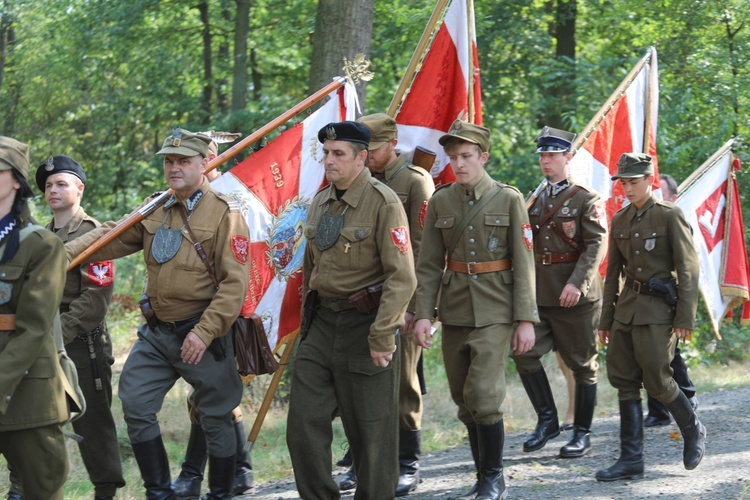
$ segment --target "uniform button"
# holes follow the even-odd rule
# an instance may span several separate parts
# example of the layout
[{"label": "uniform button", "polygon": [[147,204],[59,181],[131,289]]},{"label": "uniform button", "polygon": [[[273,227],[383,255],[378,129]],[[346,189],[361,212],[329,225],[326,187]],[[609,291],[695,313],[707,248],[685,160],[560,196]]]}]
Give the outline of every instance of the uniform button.
[{"label": "uniform button", "polygon": [[471,276],[473,280],[474,279],[477,279],[478,277],[479,276],[475,274]]},{"label": "uniform button", "polygon": [[622,238],[624,236],[623,233],[620,233],[619,237],[620,236]]},{"label": "uniform button", "polygon": [[653,234],[652,232],[652,236],[656,236],[656,235],[655,231]]},{"label": "uniform button", "polygon": [[544,252],[548,252],[549,251],[547,247],[544,247],[543,250]]},{"label": "uniform button", "polygon": [[637,238],[639,237],[639,233],[634,233],[634,237]]},{"label": "uniform button", "polygon": [[6,273],[4,272],[3,271],[0,275],[0,277],[4,277],[2,278],[6,277]]},{"label": "uniform button", "polygon": [[26,376],[30,373],[29,372],[27,369],[24,374],[24,376]]},{"label": "uniform button", "polygon": [[640,251],[636,250],[635,253],[636,255],[640,255]]},{"label": "uniform button", "polygon": [[474,201],[472,200],[473,201],[469,201],[468,204],[469,206],[473,206],[474,205]]},{"label": "uniform button", "polygon": [[11,396],[9,395],[5,397],[5,401],[6,403],[10,403],[11,399]]},{"label": "uniform button", "polygon": [[473,243],[471,244],[475,243],[475,239],[474,238],[470,238],[469,241],[469,243]]},{"label": "uniform button", "polygon": [[475,251],[471,251],[470,254],[470,256],[475,256],[476,254],[476,252]]},{"label": "uniform button", "polygon": [[545,236],[545,239],[548,240],[551,238],[549,236]]},{"label": "uniform button", "polygon": [[447,224],[447,220],[444,220],[443,223],[443,225],[446,225]]},{"label": "uniform button", "polygon": [[473,225],[469,225],[468,228],[470,231],[474,229],[474,226]]},{"label": "uniform button", "polygon": [[642,272],[642,268],[638,267],[640,268],[637,268],[637,272]]},{"label": "uniform button", "polygon": [[495,221],[496,224],[499,224],[500,222],[499,218],[498,220],[497,218]]}]

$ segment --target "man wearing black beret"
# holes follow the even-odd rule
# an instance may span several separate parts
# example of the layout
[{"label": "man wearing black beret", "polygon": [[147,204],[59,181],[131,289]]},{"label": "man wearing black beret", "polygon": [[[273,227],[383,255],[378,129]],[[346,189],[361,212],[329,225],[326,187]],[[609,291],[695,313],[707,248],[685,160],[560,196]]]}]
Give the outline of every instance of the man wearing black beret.
[{"label": "man wearing black beret", "polygon": [[288,417],[287,439],[299,495],[303,498],[340,498],[339,488],[331,477],[331,420],[339,410],[349,443],[358,480],[354,499],[392,499],[398,482],[398,406],[400,357],[396,352],[407,306],[416,286],[413,257],[406,215],[399,197],[387,186],[372,177],[366,166],[370,133],[364,124],[347,121],[328,124],[319,131],[318,138],[323,145],[325,175],[329,185],[317,193],[310,206],[305,229],[304,289],[307,293],[302,338],[295,362]]}]

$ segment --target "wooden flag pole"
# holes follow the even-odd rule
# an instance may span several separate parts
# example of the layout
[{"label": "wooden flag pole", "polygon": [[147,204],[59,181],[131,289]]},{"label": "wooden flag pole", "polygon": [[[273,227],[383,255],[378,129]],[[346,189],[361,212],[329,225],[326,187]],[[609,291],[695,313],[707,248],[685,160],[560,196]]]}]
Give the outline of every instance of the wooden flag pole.
[{"label": "wooden flag pole", "polygon": [[439,20],[449,0],[438,0],[436,5],[431,15],[404,74],[388,108],[387,113],[390,117],[395,117],[398,109],[405,94],[413,79],[417,66],[421,60],[428,45],[435,27]]},{"label": "wooden flag pole", "polygon": [[468,37],[468,106],[469,123],[474,124],[476,112],[474,98],[474,90],[475,74],[473,42],[475,34],[474,31],[474,7],[473,0],[467,0],[467,13],[468,27],[467,31]]},{"label": "wooden flag pole", "polygon": [[735,139],[733,138],[728,141],[699,167],[691,173],[691,175],[680,184],[678,188],[678,199],[685,190],[702,176],[706,170],[712,166],[726,154],[733,146]]},{"label": "wooden flag pole", "polygon": [[[333,82],[327,85],[277,117],[209,162],[206,173],[214,169],[228,160],[234,157],[247,147],[265,136],[295,116],[313,105],[346,83],[346,77],[336,77]],[[169,189],[122,220],[109,231],[76,256],[70,263],[67,269],[71,270],[78,266],[94,253],[112,241],[125,231],[145,219],[145,217],[167,201],[174,191]]]},{"label": "wooden flag pole", "polygon": [[654,108],[654,101],[655,91],[657,90],[658,80],[654,79],[655,65],[655,59],[653,56],[653,46],[650,50],[651,56],[649,60],[649,70],[647,86],[647,99],[645,113],[643,148],[642,153],[649,154],[651,138],[650,136],[652,124],[652,115]]}]

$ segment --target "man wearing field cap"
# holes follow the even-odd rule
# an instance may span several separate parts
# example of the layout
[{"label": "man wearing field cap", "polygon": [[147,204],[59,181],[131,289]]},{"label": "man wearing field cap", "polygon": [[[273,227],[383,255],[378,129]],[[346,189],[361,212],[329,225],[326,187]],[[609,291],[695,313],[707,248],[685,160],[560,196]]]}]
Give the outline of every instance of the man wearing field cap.
[{"label": "man wearing field cap", "polygon": [[[412,249],[416,263],[421,243],[424,220],[428,200],[434,191],[434,184],[427,171],[409,164],[404,156],[397,152],[397,126],[394,119],[382,112],[358,118],[358,122],[367,126],[371,134],[367,166],[373,176],[394,190],[402,202],[408,219]],[[405,334],[401,338],[401,366],[399,400],[399,483],[395,493],[397,497],[403,496],[416,489],[419,483],[419,459],[421,451],[422,387],[418,370],[422,349],[410,334],[413,327],[415,297],[411,298],[405,317]],[[351,466],[339,484],[341,491],[355,488],[357,479],[355,469]]]},{"label": "man wearing field cap", "polygon": [[606,253],[606,215],[599,196],[594,192],[573,182],[567,175],[574,133],[545,126],[536,140],[539,163],[547,184],[528,209],[534,241],[537,301],[541,321],[535,327],[536,343],[529,352],[513,356],[520,378],[538,417],[537,426],[522,446],[525,453],[541,449],[551,439],[561,434],[555,401],[541,358],[555,347],[576,380],[574,430],[569,442],[559,450],[562,458],[580,457],[590,451],[590,431],[596,399],[597,341],[596,335],[601,309],[602,284],[599,267]]},{"label": "man wearing field cap", "polygon": [[437,189],[428,204],[421,250],[417,265],[418,282],[414,333],[419,344],[427,349],[430,345],[430,330],[434,307],[438,304],[438,316],[442,323],[442,352],[452,398],[458,408],[458,417],[467,428],[478,479],[471,491],[461,498],[501,499],[507,495],[503,474],[504,431],[502,405],[505,395],[505,361],[510,347],[515,355],[526,353],[534,344],[533,324],[539,321],[535,299],[533,240],[523,197],[517,189],[493,180],[485,170],[490,148],[490,129],[457,120],[439,140],[450,160],[457,182]]},{"label": "man wearing field cap", "polygon": [[397,450],[398,438],[399,333],[404,326],[404,315],[415,288],[414,264],[407,219],[400,199],[391,189],[373,177],[365,166],[370,135],[368,128],[360,123],[347,121],[330,123],[319,130],[318,139],[323,145],[325,175],[329,185],[318,192],[311,203],[304,232],[306,239],[303,279],[306,294],[302,337],[296,358],[291,388],[286,437],[300,498],[340,498],[339,486],[332,479],[331,441],[332,437],[331,420],[339,411],[349,443],[358,480],[354,498],[374,500],[393,498],[399,475]]},{"label": "man wearing field cap", "polygon": [[684,439],[683,462],[685,468],[691,470],[698,466],[705,452],[706,429],[698,419],[688,399],[673,380],[670,365],[677,339],[689,338],[693,330],[698,298],[699,263],[693,245],[690,227],[680,209],[674,204],[658,200],[651,191],[654,169],[651,156],[641,153],[624,153],[618,161],[618,173],[611,179],[619,180],[629,204],[614,215],[611,226],[602,313],[599,328],[599,339],[607,346],[607,373],[612,386],[618,390],[621,424],[621,453],[615,464],[596,473],[596,480],[607,481],[641,478],[644,470],[643,447],[643,415],[641,405],[641,388],[666,405],[681,430]]},{"label": "man wearing field cap", "polygon": [[[66,352],[76,364],[80,385],[87,404],[86,413],[72,423],[74,431],[85,439],[78,444],[85,467],[93,484],[96,498],[113,498],[117,489],[125,486],[120,459],[116,427],[111,411],[112,395],[111,366],[114,362],[111,340],[105,319],[114,286],[114,263],[106,260],[81,265],[67,272],[65,290],[60,310]],[[64,243],[75,239],[100,226],[99,222],[87,214],[80,205],[88,177],[82,166],[70,156],[58,155],[46,159],[36,170],[36,183],[53,213],[53,219],[46,227],[56,233]]]},{"label": "man wearing field cap", "polygon": [[[121,257],[142,250],[147,270],[147,282],[141,304],[147,323],[139,327],[137,340],[124,366],[120,380],[119,393],[135,457],[139,466],[148,498],[173,498],[168,461],[156,416],[168,391],[180,376],[195,388],[195,401],[208,444],[209,482],[209,498],[231,498],[235,468],[236,439],[232,419],[232,411],[240,402],[242,387],[235,363],[230,331],[243,303],[247,287],[248,229],[240,210],[230,199],[212,190],[203,173],[208,163],[210,137],[174,128],[156,154],[163,157],[164,176],[174,195],[138,223],[121,233],[114,241],[88,257],[91,261]],[[108,223],[67,244],[66,249],[71,259],[112,228],[115,222]]]}]

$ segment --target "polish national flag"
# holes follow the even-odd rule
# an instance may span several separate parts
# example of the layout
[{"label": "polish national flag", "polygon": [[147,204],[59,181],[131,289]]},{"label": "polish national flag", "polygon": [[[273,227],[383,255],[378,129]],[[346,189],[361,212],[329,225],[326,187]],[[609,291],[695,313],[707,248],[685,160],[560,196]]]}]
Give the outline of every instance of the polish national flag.
[{"label": "polish national flag", "polygon": [[732,158],[732,139],[680,186],[676,203],[683,211],[693,230],[693,238],[700,262],[700,275],[699,284],[715,331],[718,336],[721,320],[730,309],[747,301],[750,296],[750,276],[739,190],[734,173],[740,169],[739,158]]},{"label": "polish national flag", "polygon": [[449,130],[451,125],[457,118],[468,119],[469,104],[469,73],[472,67],[469,58],[473,59],[474,76],[473,95],[475,112],[474,123],[482,125],[481,86],[479,76],[479,65],[475,36],[469,44],[469,33],[475,33],[473,26],[474,20],[469,18],[466,0],[453,0],[450,5],[418,72],[395,118],[398,125],[398,149],[411,162],[415,148],[420,146],[438,154],[430,172],[437,186],[455,181],[455,177],[438,139]]},{"label": "polish national flag", "polygon": [[302,266],[305,244],[303,230],[309,205],[324,181],[324,168],[322,162],[322,147],[317,138],[318,131],[328,123],[354,119],[356,90],[347,84],[331,94],[327,103],[303,121],[286,130],[266,146],[212,182],[211,187],[236,199],[249,225],[250,243],[248,255],[249,283],[246,297],[241,314],[247,316],[254,313],[262,319],[271,346],[274,350],[284,342],[285,337],[299,328],[302,286]]},{"label": "polish national flag", "polygon": [[[657,156],[655,142],[657,127],[658,105],[658,78],[656,49],[652,47],[641,61],[642,66],[632,81],[624,90],[620,96],[605,113],[603,118],[577,150],[569,165],[570,176],[578,183],[594,189],[607,203],[607,211],[608,221],[620,209],[628,203],[623,193],[620,183],[611,181],[611,176],[616,174],[618,160],[623,153],[643,152],[645,134],[649,134],[648,153],[653,159],[655,170],[653,185],[655,193],[660,196]],[[646,131],[647,115],[650,111],[650,128]]]}]

